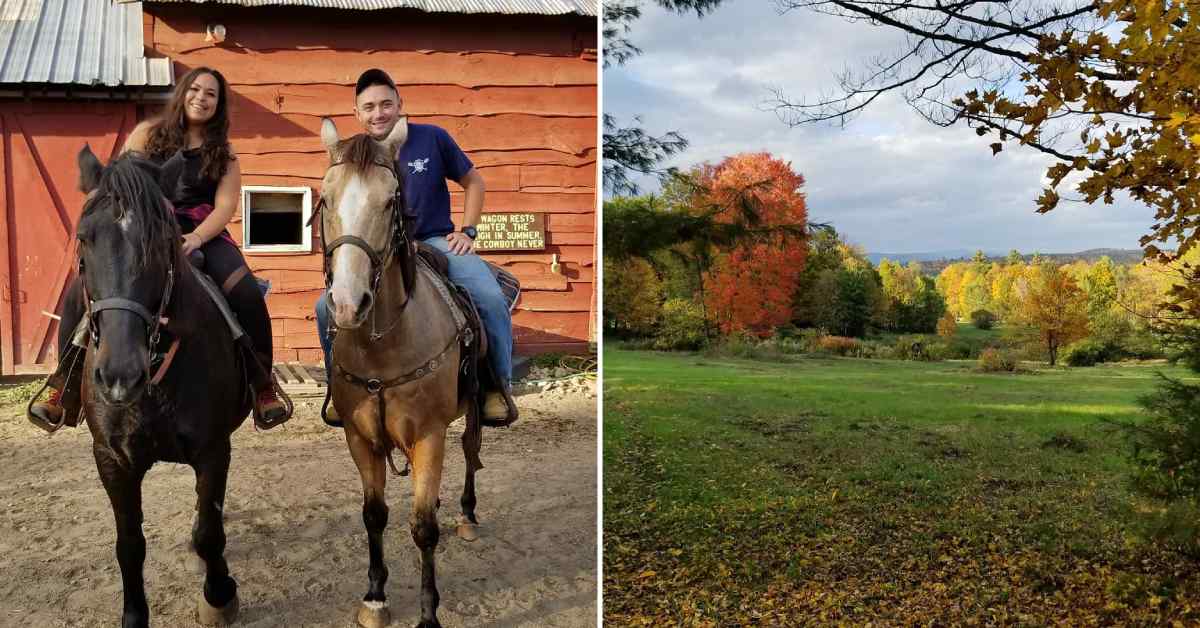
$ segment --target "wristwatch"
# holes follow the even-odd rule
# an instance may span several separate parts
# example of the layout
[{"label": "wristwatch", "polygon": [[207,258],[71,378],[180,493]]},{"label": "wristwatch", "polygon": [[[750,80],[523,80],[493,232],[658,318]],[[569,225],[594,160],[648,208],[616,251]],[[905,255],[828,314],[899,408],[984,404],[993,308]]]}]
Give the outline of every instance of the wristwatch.
[{"label": "wristwatch", "polygon": [[461,230],[461,232],[471,239],[475,240],[477,236],[477,230],[475,226],[471,226],[467,225],[469,226],[464,226]]}]

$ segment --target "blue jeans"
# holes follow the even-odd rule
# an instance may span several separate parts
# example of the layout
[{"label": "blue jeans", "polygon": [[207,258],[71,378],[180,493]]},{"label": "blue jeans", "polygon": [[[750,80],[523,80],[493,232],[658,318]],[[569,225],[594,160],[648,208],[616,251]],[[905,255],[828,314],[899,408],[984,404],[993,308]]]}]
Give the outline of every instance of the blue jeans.
[{"label": "blue jeans", "polygon": [[[425,239],[425,243],[447,253],[450,280],[468,290],[480,314],[488,340],[488,358],[497,377],[506,385],[510,382],[512,369],[512,348],[513,344],[511,314],[506,300],[490,270],[480,257],[474,254],[456,255],[448,253],[448,244],[445,237],[438,236]],[[330,323],[327,291],[323,291],[316,305],[316,318],[321,347],[324,353],[326,372],[330,372],[332,344],[328,334]]]}]

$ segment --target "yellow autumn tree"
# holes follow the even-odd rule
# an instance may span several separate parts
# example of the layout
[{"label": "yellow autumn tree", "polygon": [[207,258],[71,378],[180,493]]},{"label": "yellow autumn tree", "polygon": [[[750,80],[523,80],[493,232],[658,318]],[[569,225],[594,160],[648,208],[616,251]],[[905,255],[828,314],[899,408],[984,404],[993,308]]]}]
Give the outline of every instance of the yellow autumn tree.
[{"label": "yellow autumn tree", "polygon": [[957,322],[955,317],[948,309],[943,316],[938,321],[936,329],[937,335],[944,338],[952,338],[957,332]]},{"label": "yellow autumn tree", "polygon": [[618,333],[630,333],[641,336],[646,336],[652,333],[660,315],[663,298],[662,284],[651,264],[638,256],[619,261],[604,259],[604,311],[605,327]]},{"label": "yellow autumn tree", "polygon": [[943,295],[949,311],[959,318],[969,317],[970,312],[962,313],[960,306],[960,298],[963,275],[966,267],[960,263],[953,263],[943,269],[936,279],[935,284],[939,292]]},{"label": "yellow autumn tree", "polygon": [[1089,327],[1086,295],[1069,274],[1060,268],[1051,264],[1043,264],[1029,268],[1018,288],[1019,304],[1017,311],[1018,320],[1033,329],[1046,350],[1050,365],[1055,365],[1061,348],[1088,335]]}]

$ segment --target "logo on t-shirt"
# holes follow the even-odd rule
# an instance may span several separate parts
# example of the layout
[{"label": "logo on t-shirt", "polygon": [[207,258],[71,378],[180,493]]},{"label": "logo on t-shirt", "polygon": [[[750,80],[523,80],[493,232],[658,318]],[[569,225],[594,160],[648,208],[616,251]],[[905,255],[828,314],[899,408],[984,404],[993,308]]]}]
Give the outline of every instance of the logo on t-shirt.
[{"label": "logo on t-shirt", "polygon": [[423,159],[418,159],[408,162],[407,164],[411,169],[412,174],[422,173],[427,170],[426,165],[430,160],[430,158],[425,158]]}]

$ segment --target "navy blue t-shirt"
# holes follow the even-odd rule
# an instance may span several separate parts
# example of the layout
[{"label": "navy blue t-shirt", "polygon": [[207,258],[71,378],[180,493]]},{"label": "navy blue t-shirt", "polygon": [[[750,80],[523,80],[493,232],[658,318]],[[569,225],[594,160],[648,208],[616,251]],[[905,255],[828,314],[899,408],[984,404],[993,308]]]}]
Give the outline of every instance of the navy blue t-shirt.
[{"label": "navy blue t-shirt", "polygon": [[475,166],[445,130],[434,125],[409,123],[407,139],[400,150],[397,160],[397,170],[402,176],[408,210],[415,218],[413,236],[417,239],[447,235],[455,230],[450,215],[450,195],[446,179],[458,181]]}]

